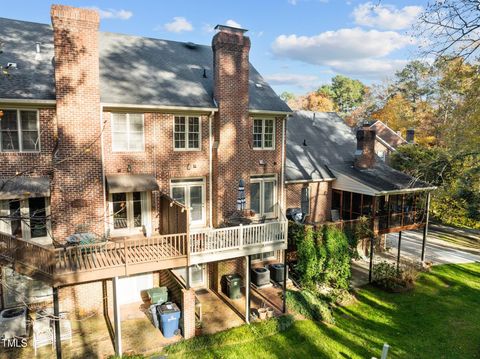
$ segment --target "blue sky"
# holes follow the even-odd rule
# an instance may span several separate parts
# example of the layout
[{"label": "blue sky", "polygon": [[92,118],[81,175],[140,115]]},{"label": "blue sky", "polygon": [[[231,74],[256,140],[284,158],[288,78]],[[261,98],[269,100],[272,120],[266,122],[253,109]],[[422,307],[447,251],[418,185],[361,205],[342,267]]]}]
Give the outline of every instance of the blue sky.
[{"label": "blue sky", "polygon": [[[288,91],[301,94],[327,83],[334,74],[343,74],[370,83],[391,77],[395,70],[402,67],[409,59],[415,58],[416,45],[409,35],[414,21],[427,0],[410,1],[378,0],[367,1],[351,0],[258,0],[216,1],[208,0],[144,1],[70,1],[66,0],[54,2],[81,7],[96,7],[101,13],[101,30],[181,41],[188,41],[210,45],[214,25],[221,24],[239,25],[249,30],[252,44],[250,59],[254,65],[271,84],[278,93]],[[49,11],[52,1],[35,0],[10,3],[2,8],[0,16],[4,17],[43,23],[50,23]]]}]

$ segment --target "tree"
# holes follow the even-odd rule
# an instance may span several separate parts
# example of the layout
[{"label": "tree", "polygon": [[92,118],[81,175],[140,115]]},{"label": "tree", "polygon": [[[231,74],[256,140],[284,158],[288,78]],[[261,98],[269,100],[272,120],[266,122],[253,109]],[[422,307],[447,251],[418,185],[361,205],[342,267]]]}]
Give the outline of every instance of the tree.
[{"label": "tree", "polygon": [[285,91],[279,96],[283,101],[284,101],[288,103],[289,101],[294,100],[296,96],[291,92]]},{"label": "tree", "polygon": [[365,92],[365,86],[359,80],[355,80],[341,75],[338,75],[334,77],[333,76],[331,85],[324,85],[317,90],[318,93],[331,98],[341,113],[349,113],[362,103]]},{"label": "tree", "polygon": [[418,38],[426,39],[422,47],[424,53],[439,56],[450,55],[454,57],[462,57],[467,58],[478,54],[480,47],[480,0],[430,0],[424,11],[421,15],[416,31]]},{"label": "tree", "polygon": [[306,95],[304,109],[312,111],[323,112],[331,112],[335,110],[335,105],[333,101],[327,96],[323,94],[316,92],[312,92]]}]

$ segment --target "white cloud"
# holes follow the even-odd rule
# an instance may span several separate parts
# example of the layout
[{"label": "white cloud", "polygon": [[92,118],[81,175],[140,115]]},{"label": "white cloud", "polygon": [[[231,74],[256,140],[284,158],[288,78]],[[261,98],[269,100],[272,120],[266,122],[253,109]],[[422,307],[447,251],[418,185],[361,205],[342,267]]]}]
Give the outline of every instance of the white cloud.
[{"label": "white cloud", "polygon": [[187,21],[187,19],[183,17],[174,17],[172,22],[168,23],[167,22],[164,26],[165,30],[172,32],[178,33],[186,31],[192,31],[193,27],[191,23]]},{"label": "white cloud", "polygon": [[242,27],[239,23],[232,19],[228,19],[225,24],[226,25],[232,27],[238,28],[242,28]]},{"label": "white cloud", "polygon": [[90,9],[98,11],[99,14],[101,19],[115,19],[126,20],[130,19],[133,15],[133,12],[127,10],[121,9],[101,9],[97,7],[89,7]]},{"label": "white cloud", "polygon": [[298,4],[297,3],[297,0],[287,0],[289,4],[294,5]]},{"label": "white cloud", "polygon": [[410,37],[391,31],[364,30],[360,28],[345,28],[334,31],[328,31],[312,36],[284,35],[278,36],[272,45],[272,53],[279,58],[295,60],[314,65],[326,66],[335,71],[340,72],[374,77],[376,73],[379,77],[393,72],[401,65],[403,60],[393,60],[385,58],[395,51],[414,43]]},{"label": "white cloud", "polygon": [[202,30],[206,33],[212,33],[216,30],[214,30],[214,26],[208,23],[204,23],[202,27]]},{"label": "white cloud", "polygon": [[358,5],[354,10],[352,14],[357,25],[372,27],[376,27],[391,30],[400,30],[409,28],[416,20],[423,9],[421,6],[406,6],[400,9],[397,8],[393,5],[383,4],[375,4],[371,2]]},{"label": "white cloud", "polygon": [[309,89],[317,85],[319,78],[313,75],[293,74],[283,73],[277,73],[264,76],[264,77],[267,82],[272,85],[289,85],[307,89]]}]

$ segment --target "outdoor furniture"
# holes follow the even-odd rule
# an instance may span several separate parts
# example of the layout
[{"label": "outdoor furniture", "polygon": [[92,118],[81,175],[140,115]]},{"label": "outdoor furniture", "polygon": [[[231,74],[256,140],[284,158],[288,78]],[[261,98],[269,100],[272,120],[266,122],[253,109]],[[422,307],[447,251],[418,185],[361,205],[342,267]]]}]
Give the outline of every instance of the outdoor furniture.
[{"label": "outdoor furniture", "polygon": [[54,333],[53,329],[50,324],[50,318],[44,317],[34,321],[33,326],[33,344],[35,357],[37,354],[37,349],[47,345],[51,345],[53,350],[54,340]]}]

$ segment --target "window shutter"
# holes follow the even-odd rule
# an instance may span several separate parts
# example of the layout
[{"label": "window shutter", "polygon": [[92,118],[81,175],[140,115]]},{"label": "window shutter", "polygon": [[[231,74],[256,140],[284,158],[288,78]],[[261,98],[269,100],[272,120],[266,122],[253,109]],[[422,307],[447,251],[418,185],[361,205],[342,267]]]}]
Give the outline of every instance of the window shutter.
[{"label": "window shutter", "polygon": [[309,213],[310,203],[309,192],[309,188],[307,187],[305,187],[301,189],[301,209],[303,214],[308,215]]}]

